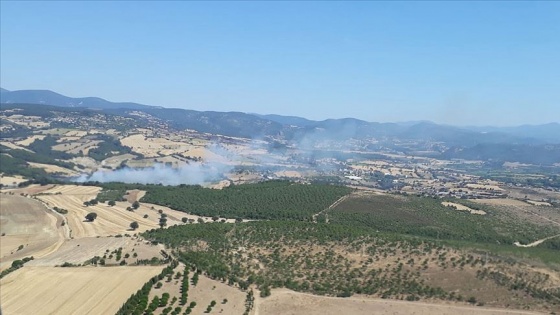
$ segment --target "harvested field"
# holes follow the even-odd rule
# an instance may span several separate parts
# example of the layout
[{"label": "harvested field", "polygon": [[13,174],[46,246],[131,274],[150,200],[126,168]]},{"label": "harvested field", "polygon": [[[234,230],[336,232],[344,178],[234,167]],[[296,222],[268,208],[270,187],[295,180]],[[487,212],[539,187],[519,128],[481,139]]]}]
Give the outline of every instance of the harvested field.
[{"label": "harvested field", "polygon": [[47,136],[43,135],[34,135],[22,140],[15,143],[22,146],[28,146],[36,140],[41,140],[45,138]]},{"label": "harvested field", "polygon": [[[155,218],[144,218],[140,212],[136,211],[127,211],[126,208],[130,205],[125,202],[120,202],[115,206],[111,207],[106,204],[101,203],[93,206],[84,206],[83,202],[96,198],[94,196],[88,199],[88,195],[72,195],[62,194],[60,195],[49,195],[39,196],[38,198],[46,203],[51,207],[58,207],[68,210],[68,214],[66,215],[71,232],[71,236],[75,238],[83,237],[106,236],[129,233],[142,232],[149,229],[158,228]],[[97,213],[97,219],[92,222],[85,221],[85,216],[91,212]],[[130,231],[129,224],[134,221],[138,222],[139,228],[135,231]]]},{"label": "harvested field", "polygon": [[[44,257],[28,262],[25,266],[55,266],[64,264],[66,262],[74,264],[81,264],[95,256],[103,257],[107,250],[110,252],[122,248],[123,257],[127,252],[132,256],[134,252],[138,256],[125,259],[129,264],[134,264],[137,259],[150,259],[153,257],[163,258],[160,253],[164,246],[158,245],[147,244],[142,240],[135,237],[88,237],[83,238],[67,240],[57,251]],[[106,258],[106,265],[116,265],[120,262],[113,259]]]},{"label": "harvested field", "polygon": [[7,193],[18,195],[23,194],[34,195],[48,190],[55,186],[51,184],[47,185],[40,185],[34,184],[29,186],[21,188],[13,189],[6,190]]},{"label": "harvested field", "polygon": [[[182,224],[182,218],[186,218],[193,221],[193,223],[197,223],[199,218],[206,222],[213,222],[212,217],[202,216],[195,215],[172,209],[168,207],[147,203],[141,203],[141,207],[136,211],[142,215],[147,214],[151,217],[159,216],[158,210],[162,210],[167,216],[168,220],[167,225],[170,226],[176,224]],[[226,223],[235,223],[235,219],[229,218],[219,217],[218,221],[225,220]],[[243,222],[247,222],[251,220],[243,220]]]},{"label": "harvested field", "polygon": [[472,214],[482,215],[486,215],[486,212],[482,210],[478,210],[472,209],[468,207],[457,203],[447,202],[442,202],[442,205],[446,207],[452,207],[456,209],[458,211],[467,211]]},{"label": "harvested field", "polygon": [[302,177],[301,173],[300,173],[296,171],[280,171],[275,173],[275,175],[279,177],[285,177],[296,178],[300,178]]},{"label": "harvested field", "polygon": [[78,154],[81,150],[85,156],[86,155],[87,155],[89,151],[90,150],[97,147],[97,143],[98,144],[103,141],[97,140],[89,140],[91,141],[83,142],[81,141],[77,142],[63,143],[53,146],[53,150],[62,151],[72,154]]},{"label": "harvested field", "polygon": [[495,191],[499,192],[504,191],[503,189],[496,185],[492,185],[476,184],[467,184],[466,187],[468,188],[480,190]]},{"label": "harvested field", "polygon": [[88,133],[87,131],[79,130],[71,130],[67,132],[66,131],[65,136],[72,137],[83,137],[87,135]]},{"label": "harvested field", "polygon": [[44,192],[47,194],[58,194],[58,193],[66,195],[76,195],[83,196],[89,200],[95,198],[101,189],[101,188],[93,186],[66,185],[57,185]]},{"label": "harvested field", "polygon": [[30,267],[26,266],[10,274],[1,280],[2,289],[0,293],[3,311],[8,314],[114,314],[128,298],[140,288],[150,278],[158,274],[163,268],[162,266],[90,267],[69,268],[51,267]]},{"label": "harvested field", "polygon": [[[158,227],[156,217],[148,218],[143,218],[143,212],[139,211],[129,211],[125,209],[130,205],[128,202],[118,202],[115,206],[111,207],[106,204],[100,203],[93,206],[84,206],[83,202],[95,199],[100,189],[99,187],[89,186],[63,185],[57,185],[36,197],[40,200],[46,203],[48,207],[58,207],[69,211],[66,215],[72,238],[102,236],[107,236],[119,234],[142,232],[146,230]],[[95,212],[98,216],[94,222],[89,222],[85,221],[85,216],[91,212]],[[130,231],[129,224],[136,220],[139,224],[139,228],[135,231]]]},{"label": "harvested field", "polygon": [[522,201],[521,201],[514,199],[507,199],[503,198],[505,199],[473,199],[472,201],[483,204],[495,205],[506,206],[523,206],[528,205]]},{"label": "harvested field", "polygon": [[78,172],[65,168],[56,165],[27,162],[31,167],[44,169],[47,173],[61,173],[65,175],[72,176],[77,176]]},{"label": "harvested field", "polygon": [[375,314],[384,315],[415,314],[444,315],[448,314],[465,315],[476,315],[481,314],[492,315],[543,314],[534,312],[487,308],[470,306],[447,304],[434,304],[419,302],[412,302],[378,299],[373,299],[365,297],[338,298],[334,297],[315,296],[310,294],[301,293],[283,289],[274,289],[271,296],[264,299],[257,298],[253,315],[283,314],[290,315],[306,315],[351,314],[358,315]]},{"label": "harvested field", "polygon": [[135,134],[121,139],[120,141],[123,146],[127,146],[131,148],[135,152],[142,154],[147,158],[152,157],[159,157],[158,152],[162,150],[173,150],[173,152],[181,152],[189,149],[192,145],[185,143],[172,141],[167,139],[161,138],[148,138],[141,134]]},{"label": "harvested field", "polygon": [[25,147],[17,145],[11,142],[5,141],[0,141],[0,145],[2,145],[7,147],[11,149],[16,149],[23,150],[29,152],[33,152]]},{"label": "harvested field", "polygon": [[7,186],[16,185],[22,182],[26,181],[26,179],[25,179],[20,176],[8,176],[2,175],[0,178],[0,184]]},{"label": "harvested field", "polygon": [[553,206],[550,203],[546,202],[536,201],[530,200],[526,200],[526,202],[532,205],[539,206]]},{"label": "harvested field", "polygon": [[195,147],[182,152],[182,155],[186,156],[190,156],[200,158],[206,161],[219,162],[224,163],[228,162],[228,159],[222,156],[217,154],[206,148],[200,147]]},{"label": "harvested field", "polygon": [[122,154],[124,155],[119,155],[110,157],[106,159],[102,162],[102,165],[104,165],[115,168],[119,166],[123,161],[130,160],[131,160],[137,157],[136,156],[132,154]]},{"label": "harvested field", "polygon": [[[33,256],[37,258],[45,255],[55,250],[61,245],[64,240],[64,233],[61,226],[62,222],[62,218],[49,211],[40,202],[25,197],[2,194],[0,200],[0,232],[5,236],[0,236],[0,269],[4,269],[9,266],[11,261],[29,256]],[[22,248],[18,250],[19,246],[23,246]]]}]

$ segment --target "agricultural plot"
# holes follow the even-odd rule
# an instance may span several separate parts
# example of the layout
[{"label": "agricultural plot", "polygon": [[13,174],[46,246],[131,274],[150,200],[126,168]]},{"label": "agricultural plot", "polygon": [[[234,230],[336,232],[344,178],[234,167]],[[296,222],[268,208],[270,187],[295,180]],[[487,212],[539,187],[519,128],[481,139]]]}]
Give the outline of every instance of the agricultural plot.
[{"label": "agricultural plot", "polygon": [[103,259],[104,266],[112,266],[119,265],[124,260],[127,265],[135,265],[139,261],[149,261],[153,259],[158,260],[164,259],[161,254],[162,245],[154,245],[132,236],[126,236],[124,237],[87,237],[67,240],[54,252],[38,259],[35,259],[25,264],[25,266],[60,266],[65,264],[79,265],[84,264],[88,265],[90,260],[96,256]]},{"label": "agricultural plot", "polygon": [[11,262],[17,259],[33,256],[37,258],[46,255],[55,250],[61,245],[64,238],[64,233],[61,226],[62,222],[61,218],[52,213],[39,202],[28,198],[6,194],[0,194],[0,269],[4,270],[9,267]]},{"label": "agricultural plot", "polygon": [[10,274],[1,280],[0,300],[2,301],[2,310],[7,314],[114,314],[130,295],[149,279],[161,271],[162,266],[88,267],[72,267],[68,268],[52,267],[30,267],[26,266]]},{"label": "agricultural plot", "polygon": [[[84,206],[84,202],[94,199],[96,196],[65,194],[59,195],[44,195],[36,197],[44,202],[50,207],[57,207],[69,211],[66,216],[72,237],[76,238],[83,237],[108,236],[112,235],[139,232],[158,227],[155,215],[151,218],[144,218],[145,211],[129,211],[125,209],[131,205],[126,202],[119,202],[115,206],[99,203],[95,205]],[[84,218],[90,213],[96,213],[97,217],[93,222],[89,222]],[[138,222],[139,226],[135,232],[130,229],[130,223],[134,221]]]}]

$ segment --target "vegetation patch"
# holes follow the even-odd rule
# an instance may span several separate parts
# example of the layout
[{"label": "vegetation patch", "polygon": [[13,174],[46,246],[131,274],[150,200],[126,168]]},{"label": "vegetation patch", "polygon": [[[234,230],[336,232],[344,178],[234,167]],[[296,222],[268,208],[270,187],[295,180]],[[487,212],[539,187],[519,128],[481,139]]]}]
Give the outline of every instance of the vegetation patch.
[{"label": "vegetation patch", "polygon": [[200,216],[252,219],[292,220],[310,221],[313,215],[325,209],[341,197],[350,193],[352,189],[341,186],[310,184],[301,184],[284,181],[268,181],[254,184],[234,185],[220,190],[187,185],[174,186],[148,185],[129,185],[117,183],[102,184],[106,190],[124,191],[132,189],[138,189],[148,191],[143,198],[143,202],[157,204]]}]

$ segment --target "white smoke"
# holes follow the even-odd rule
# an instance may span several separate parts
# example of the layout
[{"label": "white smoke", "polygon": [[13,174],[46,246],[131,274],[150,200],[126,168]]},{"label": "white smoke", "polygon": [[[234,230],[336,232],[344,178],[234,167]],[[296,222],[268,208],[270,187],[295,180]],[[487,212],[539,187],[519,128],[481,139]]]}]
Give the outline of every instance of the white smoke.
[{"label": "white smoke", "polygon": [[91,174],[84,174],[75,179],[76,182],[86,182],[90,181],[105,182],[121,182],[128,183],[151,184],[176,185],[185,184],[193,185],[213,182],[222,179],[223,174],[231,169],[232,166],[214,163],[210,165],[199,163],[192,163],[176,168],[162,164],[157,164],[151,167],[143,168],[125,168],[117,170],[99,170]]}]

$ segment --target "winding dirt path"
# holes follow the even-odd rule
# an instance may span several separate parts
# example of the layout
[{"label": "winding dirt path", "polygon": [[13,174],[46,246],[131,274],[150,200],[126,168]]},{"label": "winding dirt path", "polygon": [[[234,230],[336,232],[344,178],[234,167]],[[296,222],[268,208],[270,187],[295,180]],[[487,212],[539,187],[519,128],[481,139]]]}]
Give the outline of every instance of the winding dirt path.
[{"label": "winding dirt path", "polygon": [[348,198],[353,194],[351,193],[344,196],[343,196],[337,200],[335,202],[325,209],[321,211],[316,214],[314,214],[312,218],[314,223],[317,223],[317,217],[322,214],[325,213],[326,217],[326,223],[328,223],[328,217],[325,212],[335,207]]},{"label": "winding dirt path", "polygon": [[558,234],[545,238],[541,239],[525,245],[520,243],[521,242],[514,242],[514,245],[518,247],[523,247],[525,248],[538,246],[540,244],[550,239],[557,238],[555,237],[560,237],[560,234]]}]

